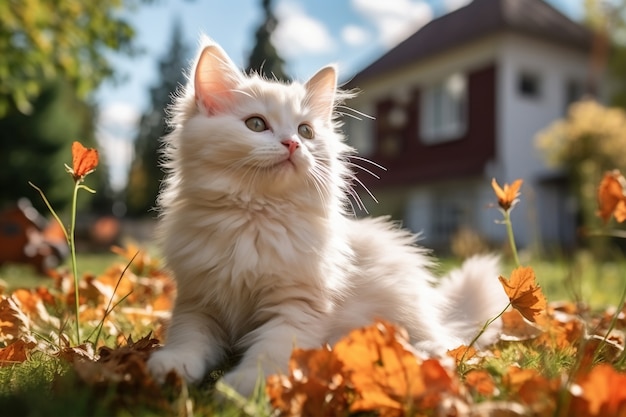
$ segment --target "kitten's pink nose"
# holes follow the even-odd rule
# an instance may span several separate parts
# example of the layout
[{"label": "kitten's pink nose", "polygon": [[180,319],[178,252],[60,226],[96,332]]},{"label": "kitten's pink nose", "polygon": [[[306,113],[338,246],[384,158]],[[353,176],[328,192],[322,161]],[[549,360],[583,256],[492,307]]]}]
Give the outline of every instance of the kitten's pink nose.
[{"label": "kitten's pink nose", "polygon": [[298,149],[300,145],[299,142],[293,139],[285,139],[280,142],[284,145],[284,146],[288,148],[289,152],[290,156],[291,155]]}]

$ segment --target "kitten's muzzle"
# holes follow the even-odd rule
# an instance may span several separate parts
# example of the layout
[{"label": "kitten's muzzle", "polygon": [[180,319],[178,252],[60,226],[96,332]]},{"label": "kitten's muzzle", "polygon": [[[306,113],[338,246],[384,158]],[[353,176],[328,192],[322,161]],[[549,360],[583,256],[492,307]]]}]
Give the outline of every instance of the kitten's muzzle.
[{"label": "kitten's muzzle", "polygon": [[300,146],[300,145],[299,141],[289,138],[281,141],[281,144],[285,146],[289,151],[289,155],[291,156]]}]

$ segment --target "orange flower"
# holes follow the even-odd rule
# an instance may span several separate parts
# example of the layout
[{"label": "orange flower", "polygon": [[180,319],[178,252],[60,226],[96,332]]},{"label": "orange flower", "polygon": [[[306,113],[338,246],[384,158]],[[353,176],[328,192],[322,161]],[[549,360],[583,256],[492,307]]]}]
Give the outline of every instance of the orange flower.
[{"label": "orange flower", "polygon": [[598,201],[599,209],[597,214],[606,224],[612,216],[620,223],[626,220],[626,199],[625,192],[626,180],[618,170],[614,170],[610,172],[606,172],[598,188]]},{"label": "orange flower", "polygon": [[513,271],[509,280],[500,276],[499,279],[513,307],[517,310],[528,320],[533,322],[537,322],[545,317],[547,305],[545,297],[536,281],[535,273],[531,267],[519,267]]},{"label": "orange flower", "polygon": [[73,175],[75,181],[82,180],[85,176],[94,171],[98,164],[99,159],[97,150],[92,148],[86,148],[79,142],[75,141],[72,145],[72,153],[73,167],[67,170]]},{"label": "orange flower", "polygon": [[519,190],[524,180],[519,179],[515,180],[511,185],[505,183],[503,188],[500,187],[494,177],[492,180],[492,187],[498,199],[498,203],[501,208],[506,211],[512,208],[516,203],[518,201],[517,198],[520,194]]}]

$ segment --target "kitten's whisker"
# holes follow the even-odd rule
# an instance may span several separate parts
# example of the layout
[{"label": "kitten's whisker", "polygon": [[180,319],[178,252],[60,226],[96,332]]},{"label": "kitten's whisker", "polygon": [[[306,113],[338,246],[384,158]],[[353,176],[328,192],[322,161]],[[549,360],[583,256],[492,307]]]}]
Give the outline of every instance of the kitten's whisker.
[{"label": "kitten's whisker", "polygon": [[364,211],[369,214],[368,210],[367,209],[360,196],[353,187],[349,187],[348,190],[349,194],[355,199],[360,210]]},{"label": "kitten's whisker", "polygon": [[360,169],[363,171],[368,173],[377,179],[380,179],[380,176],[379,176],[370,170],[364,167],[354,163],[350,162],[348,162],[349,165]]},{"label": "kitten's whisker", "polygon": [[350,198],[347,198],[347,201],[351,209],[352,214],[355,216],[356,216],[356,210],[352,201]]},{"label": "kitten's whisker", "polygon": [[323,204],[326,205],[327,203],[327,198],[329,198],[328,194],[325,190],[324,183],[326,182],[327,176],[322,170],[322,167],[315,165],[311,171],[311,176],[306,178],[310,178],[318,193]]},{"label": "kitten's whisker", "polygon": [[373,161],[363,157],[356,155],[351,155],[347,157],[349,158],[347,159],[351,159],[353,158],[361,161],[366,162],[382,170],[387,171],[387,168]]},{"label": "kitten's whisker", "polygon": [[353,176],[352,179],[358,183],[369,195],[376,203],[379,203],[375,196],[372,193],[364,184],[363,182],[359,180],[356,176]]},{"label": "kitten's whisker", "polygon": [[342,105],[340,105],[335,108],[338,109],[342,109],[347,110],[355,114],[340,112],[336,112],[353,118],[358,120],[362,120],[359,116],[372,120],[375,120],[375,117],[359,111],[355,109],[348,106]]}]

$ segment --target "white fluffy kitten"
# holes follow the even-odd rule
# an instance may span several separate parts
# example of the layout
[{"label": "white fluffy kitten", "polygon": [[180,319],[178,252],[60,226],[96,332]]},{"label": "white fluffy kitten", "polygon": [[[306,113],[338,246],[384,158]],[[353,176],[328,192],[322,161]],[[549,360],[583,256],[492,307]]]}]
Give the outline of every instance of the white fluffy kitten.
[{"label": "white fluffy kitten", "polygon": [[[331,66],[321,69],[306,84],[293,83],[288,85],[242,74],[220,47],[206,38],[186,89],[175,101],[172,122],[175,130],[166,138],[166,166],[170,171],[159,200],[162,213],[158,230],[165,259],[177,280],[178,294],[165,347],[153,354],[147,365],[158,379],[173,369],[190,382],[196,382],[232,355],[242,355],[240,363],[223,377],[243,395],[250,395],[261,373],[285,372],[293,347],[314,348],[336,341],[352,329],[382,318],[405,327],[417,348],[435,355],[473,339],[481,325],[500,311],[508,302],[498,282],[497,261],[493,258],[472,258],[434,289],[431,262],[422,249],[414,245],[415,237],[383,219],[355,219],[345,211],[352,173],[346,159],[354,151],[343,142],[333,110],[343,94],[337,91],[337,70]],[[491,331],[483,341],[493,340],[497,334]]]}]

